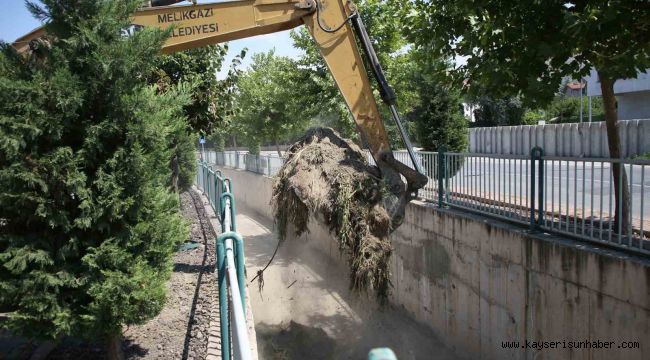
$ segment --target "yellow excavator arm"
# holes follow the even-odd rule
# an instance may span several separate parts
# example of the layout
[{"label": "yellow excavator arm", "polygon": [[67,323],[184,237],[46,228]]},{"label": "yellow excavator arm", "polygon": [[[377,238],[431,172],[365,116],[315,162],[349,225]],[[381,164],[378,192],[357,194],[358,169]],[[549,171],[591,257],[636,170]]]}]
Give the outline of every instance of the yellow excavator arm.
[{"label": "yellow excavator arm", "polygon": [[[388,85],[369,38],[355,5],[349,0],[240,0],[188,5],[174,5],[184,0],[149,0],[145,6],[134,14],[130,31],[135,31],[143,27],[173,28],[172,33],[162,49],[165,54],[228,41],[281,31],[305,25],[313,37],[355,121],[363,142],[367,145],[394,197],[385,205],[391,214],[394,228],[401,223],[406,205],[427,182],[407,135],[403,128],[396,108],[394,91]],[[357,44],[357,40],[361,45],[379,85],[382,98],[389,107],[414,164],[413,169],[397,161],[393,156],[389,140]],[[17,40],[14,46],[20,51],[26,51],[31,41],[44,35],[43,29],[38,29]],[[406,184],[401,180],[402,175],[406,180]]]}]

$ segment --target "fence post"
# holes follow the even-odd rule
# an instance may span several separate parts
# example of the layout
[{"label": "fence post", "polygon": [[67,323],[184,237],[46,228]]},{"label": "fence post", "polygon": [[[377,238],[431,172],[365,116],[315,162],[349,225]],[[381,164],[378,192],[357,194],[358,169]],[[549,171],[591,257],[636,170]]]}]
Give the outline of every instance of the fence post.
[{"label": "fence post", "polygon": [[[543,212],[544,210],[544,183],[543,160],[544,152],[541,147],[534,147],[531,151],[531,161],[530,170],[531,174],[530,187],[530,230],[533,231],[539,229],[544,216]],[[539,191],[537,191],[538,199],[539,203],[537,208],[536,205],[536,179],[539,186]],[[536,209],[538,213],[537,220],[535,215]],[[536,173],[536,165],[538,165],[538,173]]]},{"label": "fence post", "polygon": [[242,306],[244,310],[244,315],[246,312],[246,298],[245,267],[244,246],[243,239],[239,233],[235,233],[233,237],[235,253],[235,262],[238,279],[238,283],[240,291],[242,302]]},{"label": "fence post", "polygon": [[[220,328],[221,334],[229,334],[229,325],[228,306],[226,276],[225,242],[226,238],[221,236],[216,238],[217,246],[217,267],[215,270],[217,271],[220,312]],[[230,339],[226,338],[221,340],[222,355],[222,359],[230,359]]]},{"label": "fence post", "polygon": [[271,158],[269,155],[267,158],[267,169],[268,175],[270,178],[271,174]]},{"label": "fence post", "polygon": [[446,146],[443,145],[438,148],[438,171],[437,175],[438,179],[438,204],[440,208],[444,206],[445,183],[446,165],[445,154],[447,150]]}]

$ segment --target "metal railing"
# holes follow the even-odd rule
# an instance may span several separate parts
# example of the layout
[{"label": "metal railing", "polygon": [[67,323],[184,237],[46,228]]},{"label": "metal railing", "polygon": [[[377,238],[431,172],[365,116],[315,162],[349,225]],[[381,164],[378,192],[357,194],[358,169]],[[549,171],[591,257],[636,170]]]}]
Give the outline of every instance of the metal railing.
[{"label": "metal railing", "polygon": [[275,176],[284,163],[284,159],[278,156],[272,155],[255,155],[242,152],[236,152],[232,151],[224,152],[216,152],[208,149],[203,155],[208,163],[224,166],[237,169],[249,171],[268,176]]},{"label": "metal railing", "polygon": [[[644,254],[650,254],[650,161],[621,159],[579,158],[545,156],[543,149],[535,148],[530,155],[501,155],[447,152],[444,148],[437,152],[416,152],[429,180],[419,193],[420,197],[441,207],[450,206],[529,226],[535,231],[545,231],[621,248]],[[283,162],[282,158],[274,156],[211,152],[212,159],[218,164],[271,176],[276,175]],[[622,221],[616,221],[616,196],[623,197],[626,187],[630,195],[627,210],[619,209]],[[393,153],[397,160],[413,167],[406,152],[397,151]],[[619,194],[615,194],[613,169],[616,165],[625,171],[616,172],[617,181],[625,185],[619,188]],[[368,161],[374,164],[372,157],[368,154]]]},{"label": "metal railing", "polygon": [[246,306],[245,263],[243,241],[242,237],[237,231],[235,202],[230,179],[224,178],[221,172],[205,162],[199,162],[196,181],[197,186],[203,191],[219,220],[221,227],[221,232],[216,239],[217,257],[217,268],[219,295],[221,343],[222,359],[231,359],[231,353],[234,359],[248,360],[252,359],[245,312]]}]

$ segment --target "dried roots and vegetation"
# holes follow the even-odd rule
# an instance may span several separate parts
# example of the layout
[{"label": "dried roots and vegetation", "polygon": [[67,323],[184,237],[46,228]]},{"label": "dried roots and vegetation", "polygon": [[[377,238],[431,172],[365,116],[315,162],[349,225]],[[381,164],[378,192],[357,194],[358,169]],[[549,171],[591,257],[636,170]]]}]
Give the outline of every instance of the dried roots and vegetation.
[{"label": "dried roots and vegetation", "polygon": [[308,231],[309,216],[319,214],[337,239],[340,251],[346,255],[350,269],[351,287],[356,290],[374,292],[381,302],[385,301],[390,290],[389,269],[389,260],[392,250],[388,235],[390,231],[390,217],[382,205],[382,197],[385,188],[377,168],[368,164],[367,157],[359,147],[350,141],[342,138],[337,132],[329,128],[316,128],[308,131],[305,136],[291,147],[287,154],[287,160],[278,174],[273,190],[273,203],[275,219],[278,226],[281,240],[285,238],[292,224],[296,237]]}]

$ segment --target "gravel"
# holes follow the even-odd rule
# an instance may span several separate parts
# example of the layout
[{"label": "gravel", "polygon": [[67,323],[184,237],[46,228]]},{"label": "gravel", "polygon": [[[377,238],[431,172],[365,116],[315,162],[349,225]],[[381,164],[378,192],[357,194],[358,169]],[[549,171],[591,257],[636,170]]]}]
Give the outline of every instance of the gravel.
[{"label": "gravel", "polygon": [[192,190],[181,194],[182,211],[185,218],[192,223],[190,241],[201,244],[197,249],[176,253],[174,257],[174,271],[168,285],[168,301],[161,314],[144,325],[131,327],[125,333],[125,345],[128,359],[204,359],[207,354],[207,334],[209,330],[209,323],[218,310],[218,299],[217,282],[214,275],[215,261],[215,234],[210,224],[210,220],[205,212],[202,199],[198,193]]}]

